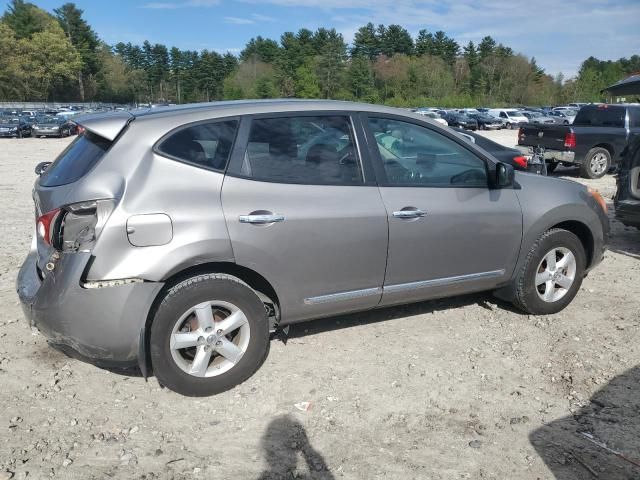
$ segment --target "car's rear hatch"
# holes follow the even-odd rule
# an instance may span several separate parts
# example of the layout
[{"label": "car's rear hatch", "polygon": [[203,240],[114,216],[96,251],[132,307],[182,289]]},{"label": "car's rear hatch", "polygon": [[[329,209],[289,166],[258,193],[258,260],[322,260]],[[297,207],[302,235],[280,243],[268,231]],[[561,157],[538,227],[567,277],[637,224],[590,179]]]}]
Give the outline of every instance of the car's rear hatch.
[{"label": "car's rear hatch", "polygon": [[560,150],[568,150],[565,146],[565,140],[567,133],[571,132],[570,127],[562,125],[545,125],[529,123],[520,127],[518,138],[518,145],[534,147],[544,147],[545,149]]},{"label": "car's rear hatch", "polygon": [[[73,121],[85,129],[84,134],[78,136],[56,159],[35,182],[33,192],[33,198],[35,205],[35,219],[37,228],[44,228],[37,220],[44,219],[43,225],[53,228],[53,224],[49,225],[45,222],[55,219],[56,210],[68,205],[100,198],[100,193],[86,192],[78,186],[84,177],[95,167],[106,154],[120,134],[134,117],[129,112],[117,112],[113,113],[75,117]],[[37,234],[38,267],[43,271],[55,250],[49,243],[45,241],[42,234]],[[50,218],[46,218],[47,214],[51,214]]]}]

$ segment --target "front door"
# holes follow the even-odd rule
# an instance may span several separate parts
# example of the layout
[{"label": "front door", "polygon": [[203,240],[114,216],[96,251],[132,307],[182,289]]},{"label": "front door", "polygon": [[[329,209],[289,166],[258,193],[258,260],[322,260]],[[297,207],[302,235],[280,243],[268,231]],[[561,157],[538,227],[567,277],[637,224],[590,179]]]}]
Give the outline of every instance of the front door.
[{"label": "front door", "polygon": [[522,217],[520,205],[513,189],[489,190],[486,160],[464,145],[464,139],[457,140],[428,127],[391,117],[375,118],[370,116],[367,121],[369,141],[379,177],[381,195],[387,210],[389,225],[389,250],[382,305],[424,299],[493,288],[510,278],[520,247],[522,231]]},{"label": "front door", "polygon": [[387,226],[386,211],[373,178],[365,178],[351,120],[348,114],[308,114],[246,118],[241,127],[237,148],[222,188],[222,203],[236,263],[257,272],[271,282],[277,294],[284,323],[346,311],[364,309],[376,306],[381,298],[387,251]]}]

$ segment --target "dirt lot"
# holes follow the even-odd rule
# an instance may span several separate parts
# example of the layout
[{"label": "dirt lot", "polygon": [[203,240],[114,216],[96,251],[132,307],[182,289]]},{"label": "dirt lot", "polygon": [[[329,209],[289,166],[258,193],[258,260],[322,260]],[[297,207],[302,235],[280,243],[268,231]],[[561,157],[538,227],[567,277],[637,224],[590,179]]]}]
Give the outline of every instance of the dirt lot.
[{"label": "dirt lot", "polygon": [[[640,477],[640,469],[591,443],[584,432],[633,461],[640,461],[640,358],[638,329],[640,321],[640,233],[613,222],[613,239],[605,260],[585,281],[575,301],[562,313],[546,317],[521,315],[487,295],[475,295],[316,321],[294,327],[288,344],[273,340],[269,359],[256,375],[240,387],[216,397],[201,399],[184,398],[159,387],[155,380],[113,373],[71,359],[48,347],[42,335],[33,335],[24,323],[14,288],[16,273],[28,249],[33,228],[33,209],[30,193],[36,163],[53,158],[69,140],[0,140],[0,201],[4,208],[0,231],[4,246],[0,256],[0,473],[0,478],[145,478],[215,478],[482,479],[624,479]],[[589,183],[610,199],[615,189],[613,176]],[[490,135],[507,144],[514,144],[515,132],[501,131]],[[574,169],[561,169],[555,174],[580,181]],[[302,412],[295,404],[311,401],[310,409]]]}]

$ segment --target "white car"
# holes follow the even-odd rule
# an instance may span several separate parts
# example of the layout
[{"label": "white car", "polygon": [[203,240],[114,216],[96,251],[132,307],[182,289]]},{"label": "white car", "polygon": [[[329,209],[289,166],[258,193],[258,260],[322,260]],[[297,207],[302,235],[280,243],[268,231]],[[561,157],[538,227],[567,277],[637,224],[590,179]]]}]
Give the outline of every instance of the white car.
[{"label": "white car", "polygon": [[488,114],[494,117],[498,118],[502,120],[505,128],[512,129],[518,128],[520,125],[529,123],[528,119],[521,111],[514,109],[489,109]]},{"label": "white car", "polygon": [[443,125],[444,126],[448,126],[448,122],[444,119],[438,114],[436,112],[424,110],[420,110],[415,112],[416,113],[423,116],[433,120]]}]

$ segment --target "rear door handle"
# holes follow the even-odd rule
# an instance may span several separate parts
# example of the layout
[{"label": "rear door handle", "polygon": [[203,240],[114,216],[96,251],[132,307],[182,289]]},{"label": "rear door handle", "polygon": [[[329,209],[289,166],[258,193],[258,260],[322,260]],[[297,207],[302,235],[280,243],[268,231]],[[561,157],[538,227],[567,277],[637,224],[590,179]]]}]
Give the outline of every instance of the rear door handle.
[{"label": "rear door handle", "polygon": [[274,223],[278,222],[282,222],[286,219],[283,215],[267,214],[257,214],[251,215],[240,215],[239,218],[240,223],[258,224],[258,225]]},{"label": "rear door handle", "polygon": [[426,215],[425,211],[418,209],[412,208],[410,209],[403,209],[399,211],[395,211],[392,213],[393,217],[398,218],[404,219],[419,218],[423,217]]}]

